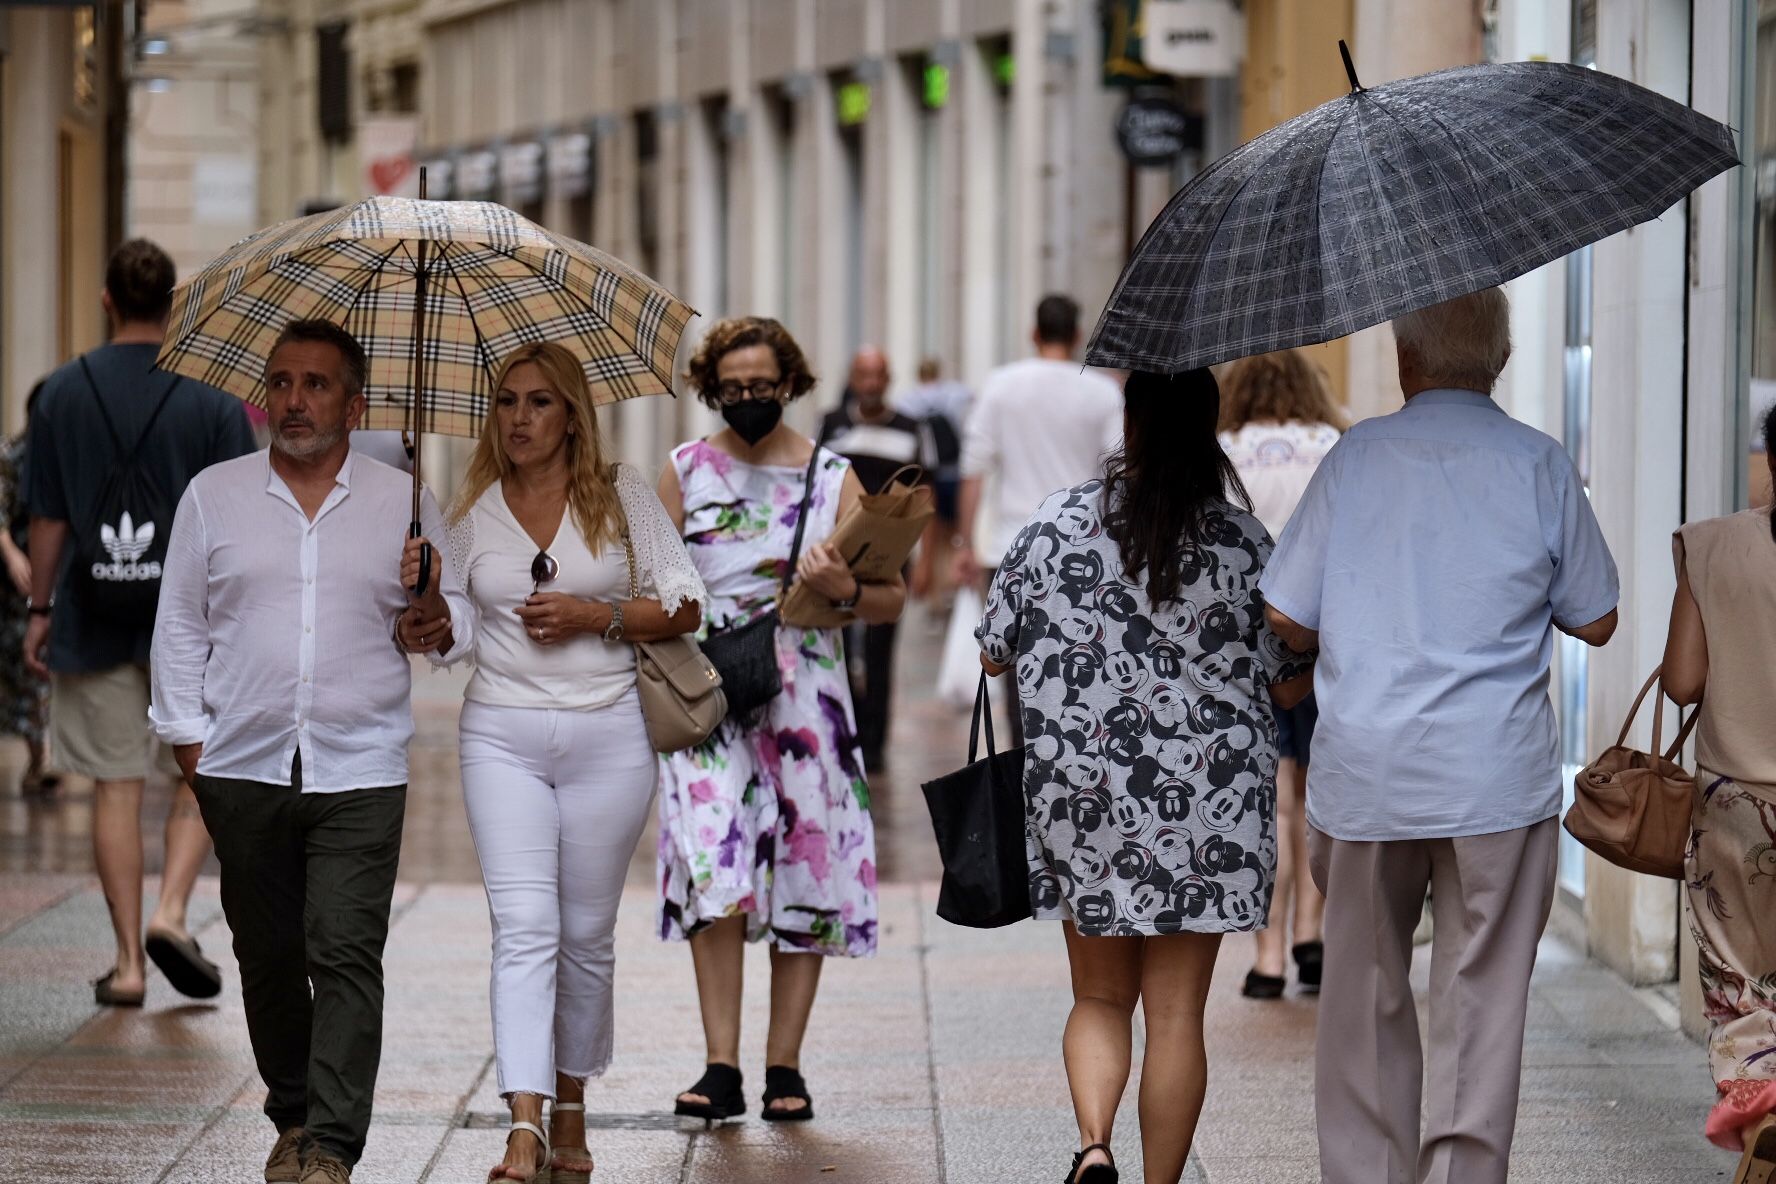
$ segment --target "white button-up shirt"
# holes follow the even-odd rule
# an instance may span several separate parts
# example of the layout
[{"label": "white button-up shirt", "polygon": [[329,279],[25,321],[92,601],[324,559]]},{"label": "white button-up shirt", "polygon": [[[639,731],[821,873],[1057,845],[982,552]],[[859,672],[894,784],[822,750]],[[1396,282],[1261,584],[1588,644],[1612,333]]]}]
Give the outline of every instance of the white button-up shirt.
[{"label": "white button-up shirt", "polygon": [[[322,793],[405,784],[411,734],[411,663],[392,638],[395,621],[410,602],[399,581],[400,554],[411,512],[411,477],[393,468],[353,452],[312,522],[263,452],[212,466],[190,482],[173,522],[152,644],[150,723],[168,744],[204,743],[197,771],[208,776],[288,786],[294,757],[300,750],[303,791]],[[447,555],[439,555],[434,566],[453,621],[453,656],[472,645],[472,615]],[[422,499],[421,528],[441,547],[445,541],[441,516],[429,490]]]}]

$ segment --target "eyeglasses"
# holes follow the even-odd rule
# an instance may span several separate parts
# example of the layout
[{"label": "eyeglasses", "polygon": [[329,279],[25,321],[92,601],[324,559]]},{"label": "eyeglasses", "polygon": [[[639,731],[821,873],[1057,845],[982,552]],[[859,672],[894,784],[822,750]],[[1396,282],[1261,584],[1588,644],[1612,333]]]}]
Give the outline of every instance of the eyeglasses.
[{"label": "eyeglasses", "polygon": [[559,576],[559,565],[555,558],[545,550],[539,550],[531,565],[530,573],[533,580],[533,595],[540,590],[542,584],[554,581]]},{"label": "eyeglasses", "polygon": [[733,405],[745,399],[762,400],[775,398],[777,394],[784,384],[784,380],[780,378],[775,380],[756,379],[748,383],[742,383],[735,381],[724,381],[719,384],[717,392],[719,402],[724,405]]}]

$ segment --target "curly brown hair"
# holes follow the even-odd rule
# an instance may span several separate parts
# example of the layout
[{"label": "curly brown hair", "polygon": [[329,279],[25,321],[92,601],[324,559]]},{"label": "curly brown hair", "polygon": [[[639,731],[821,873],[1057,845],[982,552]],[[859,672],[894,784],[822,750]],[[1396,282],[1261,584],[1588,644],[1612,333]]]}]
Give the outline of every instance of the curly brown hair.
[{"label": "curly brown hair", "polygon": [[718,364],[721,358],[737,349],[758,345],[769,346],[775,355],[782,378],[790,383],[788,400],[792,401],[804,395],[816,385],[816,380],[799,345],[780,322],[773,318],[745,316],[721,320],[711,327],[691,359],[685,375],[703,402],[712,408],[719,408]]},{"label": "curly brown hair", "polygon": [[1290,349],[1237,360],[1227,366],[1220,376],[1221,407],[1218,431],[1235,432],[1249,422],[1286,422],[1325,423],[1343,432],[1349,423],[1334,403],[1322,369],[1298,349]]}]

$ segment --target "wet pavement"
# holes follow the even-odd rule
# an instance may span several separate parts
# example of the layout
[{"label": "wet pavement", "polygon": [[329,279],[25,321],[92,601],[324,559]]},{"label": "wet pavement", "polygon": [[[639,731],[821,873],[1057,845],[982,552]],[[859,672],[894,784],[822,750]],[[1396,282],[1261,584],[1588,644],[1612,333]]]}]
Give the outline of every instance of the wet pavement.
[{"label": "wet pavement", "polygon": [[[918,783],[961,762],[967,718],[923,693],[938,645],[935,629],[915,618],[903,632],[902,693],[888,773],[872,784],[883,874],[880,955],[827,967],[804,1062],[819,1118],[787,1127],[757,1121],[764,1013],[762,950],[751,950],[743,1063],[754,1113],[713,1131],[671,1117],[671,1098],[701,1072],[701,1042],[688,952],[653,938],[652,836],[637,850],[618,935],[618,1050],[612,1071],[587,1091],[597,1180],[632,1182],[854,1181],[864,1184],[993,1184],[1060,1179],[1074,1143],[1058,1041],[1070,998],[1058,929],[1029,923],[987,933],[958,929],[933,916],[937,867]],[[88,850],[89,792],[72,782],[46,803],[17,797],[17,754],[9,741],[0,752],[0,1184],[59,1181],[247,1184],[255,1180],[274,1133],[264,1120],[214,879],[200,881],[191,922],[229,984],[214,1005],[183,1001],[155,974],[143,1010],[96,1010],[87,982],[104,968],[111,941]],[[499,1157],[505,1117],[494,1086],[487,1004],[488,922],[456,785],[454,724],[460,676],[420,674],[407,835],[387,955],[388,1011],[376,1119],[358,1181],[478,1183]],[[1729,1180],[1734,1161],[1701,1140],[1700,1125],[1711,1091],[1700,1047],[1675,1032],[1658,996],[1634,991],[1551,936],[1535,977],[1513,1181],[1692,1183]],[[1209,1009],[1211,1082],[1190,1176],[1214,1184],[1293,1184],[1317,1179],[1311,1096],[1312,998],[1249,1002],[1238,995],[1250,944],[1238,938],[1225,944]],[[1132,1089],[1115,1140],[1125,1180],[1141,1178]],[[149,833],[164,810],[165,785],[150,788]]]}]

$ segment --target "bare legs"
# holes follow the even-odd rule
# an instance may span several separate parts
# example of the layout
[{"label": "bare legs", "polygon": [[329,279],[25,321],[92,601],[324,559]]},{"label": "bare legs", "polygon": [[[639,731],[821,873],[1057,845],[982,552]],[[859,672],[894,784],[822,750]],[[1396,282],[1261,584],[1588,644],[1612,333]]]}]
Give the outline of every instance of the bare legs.
[{"label": "bare legs", "polygon": [[[539,1164],[545,1161],[546,1148],[536,1136],[526,1131],[514,1131],[508,1138],[503,1166],[509,1170],[505,1173],[507,1179],[527,1180],[536,1174]],[[510,1096],[510,1104],[513,1123],[525,1122],[542,1127],[544,1097],[540,1094],[519,1092]]]},{"label": "bare legs", "polygon": [[[144,986],[145,960],[142,941],[143,851],[141,823],[143,780],[95,782],[93,820],[95,860],[113,924],[118,949],[112,988],[125,994],[140,990]],[[210,850],[210,839],[191,788],[179,781],[165,828],[165,857],[160,896],[149,929],[187,937],[187,910],[194,883]]]},{"label": "bare legs", "polygon": [[1254,971],[1274,977],[1284,977],[1289,942],[1302,943],[1320,939],[1324,899],[1307,874],[1306,820],[1305,813],[1306,769],[1291,759],[1280,760],[1277,776],[1278,861],[1269,926],[1254,935],[1255,945]]},{"label": "bare legs", "polygon": [[[1080,1147],[1110,1142],[1116,1111],[1129,1078],[1132,1056],[1132,1017],[1136,1001],[1141,1001],[1147,1036],[1139,1099],[1146,1184],[1175,1184],[1182,1176],[1205,1092],[1207,1069],[1202,1030],[1204,1005],[1221,935],[1181,934],[1152,937],[1082,937],[1069,921],[1064,926],[1075,1000],[1064,1034],[1063,1053],[1080,1133]],[[1109,1162],[1102,1151],[1093,1151],[1081,1165]]]},{"label": "bare legs", "polygon": [[[690,941],[706,1042],[706,1061],[738,1067],[745,938],[745,918],[731,917],[715,922],[692,935]],[[816,994],[824,958],[816,954],[793,953],[772,948],[771,1012],[766,1047],[766,1064],[800,1068],[800,1050]],[[791,1110],[805,1106],[799,1098],[775,1103],[774,1109]],[[680,1094],[680,1101],[707,1102],[700,1094]]]}]

